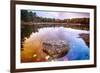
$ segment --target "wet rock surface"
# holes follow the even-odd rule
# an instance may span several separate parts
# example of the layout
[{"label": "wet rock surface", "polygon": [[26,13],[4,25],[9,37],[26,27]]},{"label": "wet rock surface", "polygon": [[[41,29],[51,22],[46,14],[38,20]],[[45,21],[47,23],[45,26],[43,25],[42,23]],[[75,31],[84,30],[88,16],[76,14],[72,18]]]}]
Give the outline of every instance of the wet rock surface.
[{"label": "wet rock surface", "polygon": [[64,56],[68,53],[69,49],[69,48],[68,44],[61,40],[52,40],[50,41],[44,41],[43,44],[43,52],[44,52],[49,56],[49,60],[51,60],[63,57]]},{"label": "wet rock surface", "polygon": [[89,40],[90,42],[89,38],[89,34],[87,33],[88,34],[84,33],[78,34],[80,35],[80,39],[81,37],[85,42],[88,47],[90,46],[90,44]]}]

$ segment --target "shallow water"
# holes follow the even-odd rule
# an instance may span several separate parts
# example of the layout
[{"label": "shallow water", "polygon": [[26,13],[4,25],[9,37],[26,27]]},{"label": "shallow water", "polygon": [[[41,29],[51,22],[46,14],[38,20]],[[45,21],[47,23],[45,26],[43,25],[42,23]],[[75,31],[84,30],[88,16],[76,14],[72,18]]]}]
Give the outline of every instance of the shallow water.
[{"label": "shallow water", "polygon": [[47,55],[43,54],[44,53],[40,50],[42,47],[41,43],[44,41],[49,40],[64,40],[67,44],[68,42],[69,46],[70,50],[69,50],[68,54],[67,54],[62,58],[56,60],[82,60],[89,59],[89,50],[88,46],[87,46],[82,38],[79,38],[79,34],[82,33],[89,33],[89,31],[81,30],[74,29],[70,28],[58,27],[45,27],[47,28],[42,28],[38,29],[38,32],[32,33],[29,38],[28,38],[25,40],[23,46],[24,46],[23,50],[24,48],[24,54],[22,54],[24,58],[26,58],[32,56],[33,53],[38,53],[36,54],[41,56],[37,58],[43,57],[42,58],[46,56]]}]

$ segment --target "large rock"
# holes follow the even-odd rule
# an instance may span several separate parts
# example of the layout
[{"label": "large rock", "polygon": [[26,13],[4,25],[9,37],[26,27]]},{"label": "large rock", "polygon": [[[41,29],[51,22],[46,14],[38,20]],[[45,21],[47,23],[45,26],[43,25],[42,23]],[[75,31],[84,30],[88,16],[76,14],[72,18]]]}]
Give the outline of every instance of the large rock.
[{"label": "large rock", "polygon": [[62,40],[51,40],[49,41],[44,41],[43,44],[43,52],[45,52],[49,57],[48,56],[49,60],[51,60],[63,57],[64,56],[68,53],[69,49],[68,43],[66,43]]},{"label": "large rock", "polygon": [[80,39],[81,37],[85,42],[88,47],[90,47],[90,42],[89,38],[90,40],[88,32],[87,34],[85,34],[87,33],[82,33],[78,35],[80,35]]}]

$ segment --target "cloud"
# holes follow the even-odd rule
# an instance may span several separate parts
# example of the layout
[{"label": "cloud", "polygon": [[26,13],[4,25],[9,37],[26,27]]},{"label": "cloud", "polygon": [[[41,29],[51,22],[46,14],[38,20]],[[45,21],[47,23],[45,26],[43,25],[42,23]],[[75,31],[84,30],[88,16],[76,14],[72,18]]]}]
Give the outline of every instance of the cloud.
[{"label": "cloud", "polygon": [[36,12],[38,16],[43,17],[50,18],[63,19],[77,18],[89,18],[90,14],[89,16],[89,13],[85,13],[73,12],[60,12],[46,11],[34,11],[32,12]]}]

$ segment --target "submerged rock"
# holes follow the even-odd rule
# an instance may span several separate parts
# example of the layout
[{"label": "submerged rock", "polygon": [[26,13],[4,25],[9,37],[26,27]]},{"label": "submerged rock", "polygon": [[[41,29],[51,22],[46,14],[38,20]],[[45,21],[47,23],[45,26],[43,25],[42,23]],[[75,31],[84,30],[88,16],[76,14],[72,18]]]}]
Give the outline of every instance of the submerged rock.
[{"label": "submerged rock", "polygon": [[44,51],[47,55],[51,56],[49,58],[49,60],[52,60],[63,57],[64,56],[68,53],[69,49],[69,47],[67,43],[66,43],[62,40],[52,40],[48,41],[44,41],[43,44],[43,53]]}]

